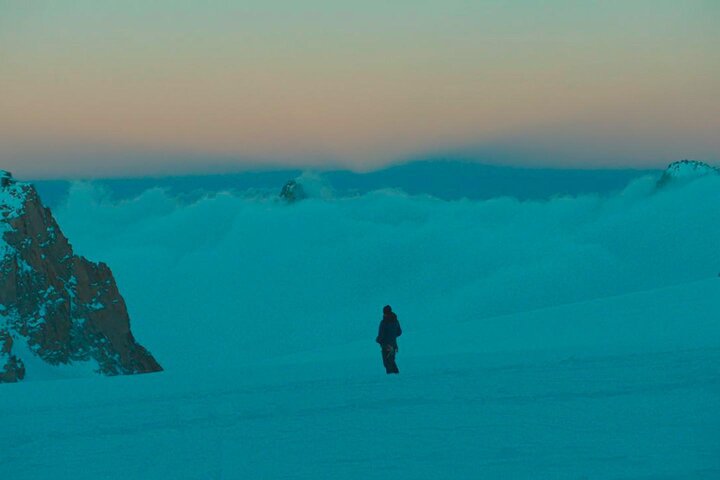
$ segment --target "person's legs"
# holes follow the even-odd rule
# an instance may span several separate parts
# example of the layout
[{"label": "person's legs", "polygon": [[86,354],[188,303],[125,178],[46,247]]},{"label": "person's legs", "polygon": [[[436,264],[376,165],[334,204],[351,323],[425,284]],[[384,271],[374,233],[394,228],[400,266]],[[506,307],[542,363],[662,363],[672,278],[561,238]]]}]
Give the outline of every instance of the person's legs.
[{"label": "person's legs", "polygon": [[386,373],[391,373],[391,369],[392,367],[390,361],[389,355],[389,351],[386,345],[383,345],[381,349],[382,358],[383,360],[383,364],[386,370]]},{"label": "person's legs", "polygon": [[399,369],[395,361],[395,358],[393,358],[393,369],[392,373],[397,374],[399,374]]},{"label": "person's legs", "polygon": [[390,364],[391,362],[390,368],[390,372],[388,373],[399,374],[399,370],[397,365],[396,362],[396,352],[394,349],[391,351]]},{"label": "person's legs", "polygon": [[390,345],[384,345],[383,348],[383,362],[386,369],[386,374],[395,374],[399,373],[398,367],[395,361],[396,352],[394,347]]}]

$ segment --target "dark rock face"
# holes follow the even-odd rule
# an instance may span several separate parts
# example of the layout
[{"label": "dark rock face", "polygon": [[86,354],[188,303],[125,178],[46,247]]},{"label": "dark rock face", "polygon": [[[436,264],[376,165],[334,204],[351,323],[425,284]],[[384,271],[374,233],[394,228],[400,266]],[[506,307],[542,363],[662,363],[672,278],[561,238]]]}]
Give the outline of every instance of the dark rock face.
[{"label": "dark rock face", "polygon": [[288,203],[293,203],[301,200],[307,197],[303,188],[302,185],[294,180],[289,180],[283,187],[279,196]]},{"label": "dark rock face", "polygon": [[25,368],[23,362],[12,353],[13,339],[7,331],[0,331],[0,383],[5,382],[16,382],[23,379],[25,374]]},{"label": "dark rock face", "polygon": [[25,367],[22,359],[13,353],[15,343],[26,342],[30,352],[49,364],[58,365],[81,361],[96,361],[98,373],[109,375],[155,372],[163,370],[150,353],[135,341],[130,329],[130,323],[126,306],[108,266],[102,263],[96,264],[74,254],[71,246],[60,230],[50,211],[42,205],[35,189],[31,185],[15,182],[9,174],[1,171],[0,180],[0,382],[17,381],[24,377]]}]

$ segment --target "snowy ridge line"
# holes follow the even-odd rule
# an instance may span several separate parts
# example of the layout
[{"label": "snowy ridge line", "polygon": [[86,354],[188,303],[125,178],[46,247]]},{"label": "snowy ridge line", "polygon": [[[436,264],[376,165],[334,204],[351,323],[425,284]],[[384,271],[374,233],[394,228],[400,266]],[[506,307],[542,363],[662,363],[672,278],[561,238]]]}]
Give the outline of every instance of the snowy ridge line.
[{"label": "snowy ridge line", "polygon": [[[720,283],[707,280],[697,280],[669,287],[522,312],[455,322],[442,329],[430,328],[413,329],[412,318],[403,323],[405,333],[400,339],[400,361],[435,355],[473,354],[495,356],[501,359],[503,354],[521,354],[526,357],[560,358],[569,356],[638,353],[720,347],[720,323],[716,321],[714,312],[720,311]],[[267,360],[264,364],[281,365],[296,362],[309,363],[336,360],[370,361],[378,354],[369,339],[325,348],[308,350]]]},{"label": "snowy ridge line", "polygon": [[717,275],[708,277],[665,285],[657,287],[640,289],[616,294],[606,295],[599,296],[574,302],[565,302],[547,306],[510,313],[495,315],[478,319],[469,319],[459,320],[455,323],[461,324],[478,321],[495,320],[522,314],[539,313],[558,308],[586,305],[599,301],[614,299],[620,299],[646,293],[656,292],[673,289],[679,287],[707,282],[711,280],[716,280],[720,283]]}]

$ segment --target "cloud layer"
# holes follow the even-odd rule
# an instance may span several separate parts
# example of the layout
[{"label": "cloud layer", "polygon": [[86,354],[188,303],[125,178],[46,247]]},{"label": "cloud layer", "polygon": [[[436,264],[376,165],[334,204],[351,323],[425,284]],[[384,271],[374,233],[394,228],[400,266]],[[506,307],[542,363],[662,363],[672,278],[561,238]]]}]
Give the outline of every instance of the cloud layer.
[{"label": "cloud layer", "polygon": [[199,363],[238,363],[373,338],[382,305],[392,304],[409,329],[449,329],[455,323],[681,283],[716,276],[720,264],[720,178],[707,178],[657,191],[654,178],[648,177],[633,182],[621,193],[612,197],[582,196],[523,202],[505,197],[482,201],[444,201],[424,196],[409,196],[397,191],[377,191],[356,197],[311,199],[291,206],[268,198],[243,198],[229,194],[214,195],[187,205],[156,188],[134,199],[116,202],[91,183],[75,183],[65,204],[56,211],[60,224],[79,254],[109,263],[127,300],[136,334],[169,369],[191,369]]}]

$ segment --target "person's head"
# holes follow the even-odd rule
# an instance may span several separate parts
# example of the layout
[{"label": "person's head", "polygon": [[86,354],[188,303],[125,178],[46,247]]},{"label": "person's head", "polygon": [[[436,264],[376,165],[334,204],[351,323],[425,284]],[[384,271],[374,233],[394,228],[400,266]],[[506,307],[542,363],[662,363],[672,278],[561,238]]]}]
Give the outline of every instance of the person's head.
[{"label": "person's head", "polygon": [[383,309],[383,313],[386,315],[392,313],[392,309],[390,305],[385,305]]}]

